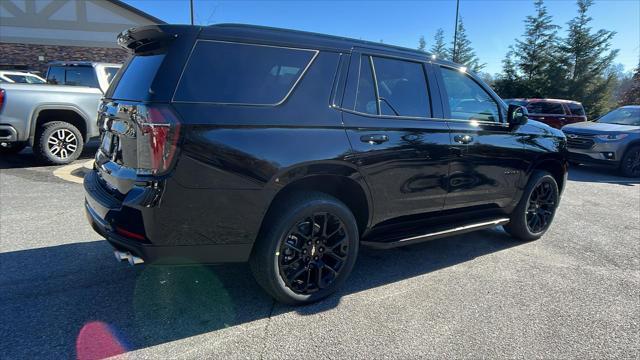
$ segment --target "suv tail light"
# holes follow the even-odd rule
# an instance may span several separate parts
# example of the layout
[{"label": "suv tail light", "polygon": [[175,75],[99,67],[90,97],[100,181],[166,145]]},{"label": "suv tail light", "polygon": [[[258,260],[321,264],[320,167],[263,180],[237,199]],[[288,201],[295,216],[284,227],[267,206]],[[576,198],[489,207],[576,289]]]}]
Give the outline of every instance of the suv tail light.
[{"label": "suv tail light", "polygon": [[0,89],[0,111],[2,110],[5,98],[5,91],[4,89]]},{"label": "suv tail light", "polygon": [[151,105],[146,108],[146,113],[138,117],[138,123],[139,129],[137,135],[138,167],[138,171],[144,174],[157,175],[161,175],[169,170],[175,157],[177,150],[177,146],[180,134],[180,123],[176,115],[169,106],[163,105]]}]

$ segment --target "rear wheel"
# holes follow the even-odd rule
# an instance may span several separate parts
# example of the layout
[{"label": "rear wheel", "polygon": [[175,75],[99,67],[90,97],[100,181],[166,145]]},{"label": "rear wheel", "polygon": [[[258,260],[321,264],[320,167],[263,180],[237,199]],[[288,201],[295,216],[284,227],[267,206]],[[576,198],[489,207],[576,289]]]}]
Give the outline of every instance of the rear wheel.
[{"label": "rear wheel", "polygon": [[83,149],[84,141],[81,133],[74,125],[64,122],[55,121],[44,124],[37,136],[34,145],[34,153],[38,158],[47,163],[55,165],[61,165],[70,163],[79,157]]},{"label": "rear wheel", "polygon": [[545,171],[536,171],[531,177],[520,201],[511,215],[509,223],[503,227],[510,235],[521,240],[529,241],[538,239],[546,232],[552,223],[559,200],[559,192],[557,183],[551,174]]},{"label": "rear wheel", "polygon": [[341,286],[349,275],[356,261],[359,241],[357,223],[351,211],[341,201],[322,193],[308,193],[295,195],[279,204],[271,210],[265,224],[265,230],[255,244],[250,261],[251,269],[257,281],[272,297],[281,302],[289,304],[302,304],[317,301],[331,294]]},{"label": "rear wheel", "polygon": [[627,177],[640,177],[640,146],[633,146],[627,150],[625,154],[622,159],[620,166],[620,170],[623,175]]},{"label": "rear wheel", "polygon": [[0,142],[0,155],[9,155],[16,154],[23,150],[27,145],[27,143],[25,142],[9,142],[11,143]]}]

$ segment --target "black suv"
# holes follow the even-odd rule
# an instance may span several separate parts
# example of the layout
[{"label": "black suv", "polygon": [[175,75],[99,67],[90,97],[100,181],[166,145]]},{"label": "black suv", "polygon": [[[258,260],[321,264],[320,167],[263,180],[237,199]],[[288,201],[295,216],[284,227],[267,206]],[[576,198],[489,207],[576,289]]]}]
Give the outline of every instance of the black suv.
[{"label": "black suv", "polygon": [[354,266],[360,244],[384,249],[501,225],[514,237],[525,241],[539,238],[550,227],[567,176],[566,142],[562,132],[528,119],[524,108],[507,105],[480,79],[454,63],[436,60],[422,52],[387,45],[311,33],[244,25],[219,25],[204,27],[164,25],[131,29],[119,35],[119,44],[134,54],[112,84],[98,112],[103,141],[95,157],[95,169],[85,177],[86,211],[93,228],[111,243],[118,259],[137,263],[209,263],[249,261],[257,282],[277,300],[287,303],[306,303],[328,296],[345,281]]}]

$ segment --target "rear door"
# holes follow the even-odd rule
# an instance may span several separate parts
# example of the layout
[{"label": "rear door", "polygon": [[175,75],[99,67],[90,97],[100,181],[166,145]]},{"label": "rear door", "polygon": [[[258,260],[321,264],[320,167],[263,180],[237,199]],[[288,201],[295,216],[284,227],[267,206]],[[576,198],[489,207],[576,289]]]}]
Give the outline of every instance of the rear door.
[{"label": "rear door", "polygon": [[508,126],[504,115],[505,111],[498,97],[488,87],[465,72],[444,66],[438,66],[438,78],[444,104],[444,113],[451,129],[452,148],[456,155],[451,163],[448,182],[449,193],[446,200],[446,208],[456,208],[492,204],[503,207],[511,203],[521,176],[526,167],[523,156],[524,139]]},{"label": "rear door", "polygon": [[352,55],[343,105],[343,122],[353,149],[352,160],[364,175],[374,198],[374,223],[395,217],[432,211],[442,209],[447,192],[446,181],[451,153],[449,147],[450,143],[449,132],[446,122],[441,119],[442,109],[439,101],[432,101],[437,93],[427,80],[430,67],[419,59],[395,57],[372,51],[363,50]]}]

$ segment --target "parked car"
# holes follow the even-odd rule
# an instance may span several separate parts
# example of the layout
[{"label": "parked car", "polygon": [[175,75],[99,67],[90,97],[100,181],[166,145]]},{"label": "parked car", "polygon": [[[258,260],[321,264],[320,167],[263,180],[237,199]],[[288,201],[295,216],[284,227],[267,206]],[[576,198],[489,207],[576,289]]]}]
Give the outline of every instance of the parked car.
[{"label": "parked car", "polygon": [[91,226],[115,248],[116,257],[132,264],[249,262],[256,280],[268,293],[281,302],[297,304],[314,301],[329,295],[345,282],[354,265],[360,245],[385,249],[501,225],[515,238],[526,241],[540,238],[551,225],[566,179],[566,142],[562,132],[537,122],[526,122],[526,108],[507,105],[478,77],[454,63],[434,59],[422,52],[388,45],[304,32],[254,26],[229,24],[204,27],[163,25],[134,28],[119,35],[119,43],[134,54],[113,82],[98,112],[102,143],[95,157],[94,170],[85,176],[86,210]]},{"label": "parked car", "polygon": [[598,164],[611,166],[619,169],[623,175],[630,177],[640,177],[640,105],[632,105],[618,108],[606,114],[593,122],[584,122],[565,126],[562,130],[567,138],[570,160],[575,163]]},{"label": "parked car", "polygon": [[12,71],[0,70],[0,83],[18,83],[41,84],[46,83],[46,80],[37,75],[26,72],[18,71]]},{"label": "parked car", "polygon": [[121,64],[106,63],[79,61],[69,61],[67,62],[60,61],[50,63],[47,72],[47,82],[51,84],[81,86],[99,88],[104,92],[111,82],[120,68]]},{"label": "parked car", "polygon": [[565,125],[574,123],[588,121],[584,109],[581,103],[569,100],[551,99],[506,99],[507,104],[512,104],[527,107],[529,119],[539,121],[557,129],[561,129]]},{"label": "parked car", "polygon": [[82,63],[83,65],[55,65],[49,68],[47,79],[73,86],[42,84],[30,84],[6,83],[0,84],[0,154],[4,155],[18,153],[28,145],[33,147],[34,153],[40,159],[51,164],[67,164],[78,158],[86,142],[99,134],[96,123],[97,107],[113,76],[113,70],[121,65],[93,63]]}]

